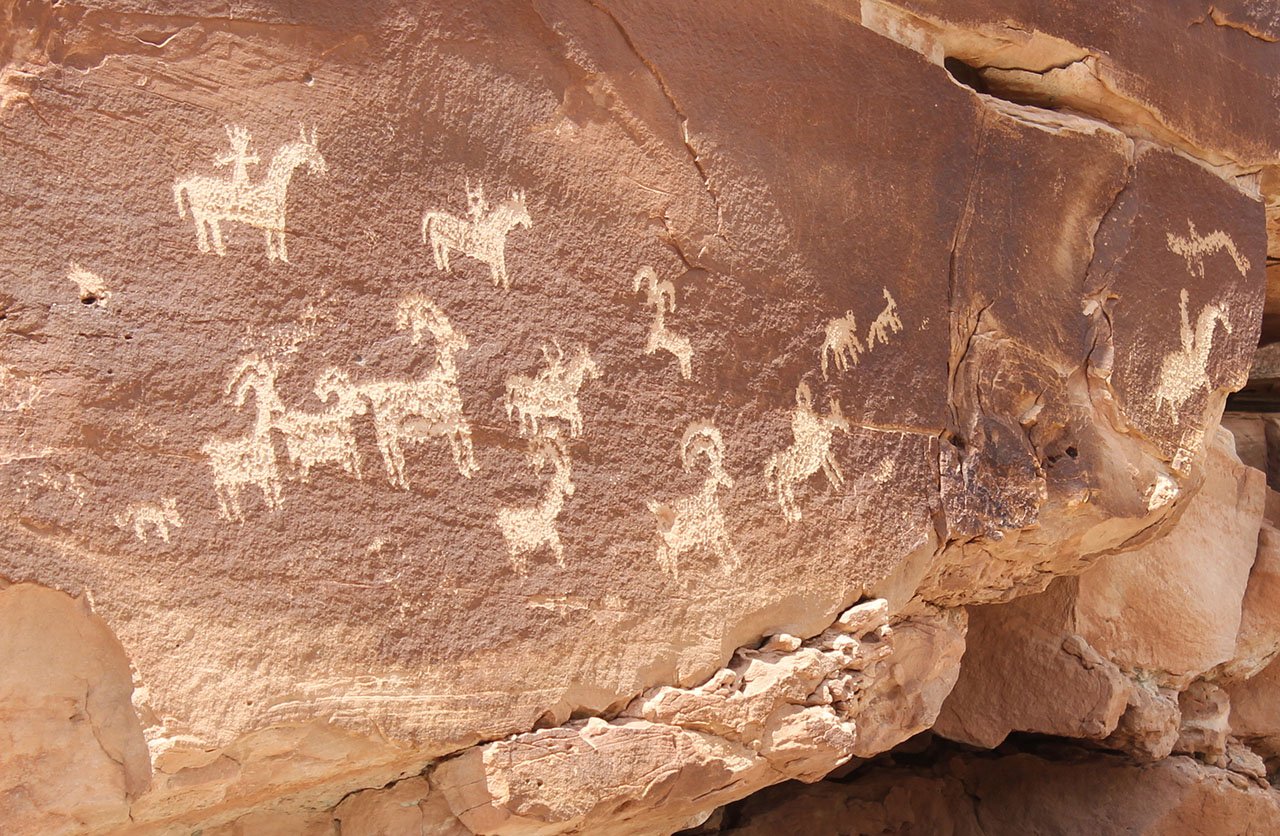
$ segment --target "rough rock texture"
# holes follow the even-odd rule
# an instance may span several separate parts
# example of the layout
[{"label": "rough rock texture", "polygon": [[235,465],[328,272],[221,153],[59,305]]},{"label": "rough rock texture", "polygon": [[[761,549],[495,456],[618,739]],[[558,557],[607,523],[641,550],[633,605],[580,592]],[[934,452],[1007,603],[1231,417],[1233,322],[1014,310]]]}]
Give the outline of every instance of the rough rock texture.
[{"label": "rough rock texture", "polygon": [[1047,757],[1022,752],[998,757],[955,754],[943,756],[933,769],[889,764],[871,767],[842,783],[825,782],[809,786],[784,785],[747,800],[724,814],[719,826],[702,832],[745,834],[805,833],[815,836],[857,836],[890,833],[925,833],[952,836],[1019,836],[1031,833],[1145,834],[1175,836],[1204,833],[1237,834],[1271,833],[1280,828],[1280,795],[1253,780],[1179,756],[1143,766],[1118,757],[1076,750]]},{"label": "rough rock texture", "polygon": [[[61,824],[104,832],[517,832],[669,832],[771,782],[815,779],[930,727],[959,676],[939,730],[986,746],[1023,727],[1097,739],[1128,734],[1132,753],[1180,747],[1220,763],[1250,761],[1229,729],[1237,697],[1272,671],[1271,564],[1255,558],[1265,486],[1216,433],[1227,393],[1245,384],[1262,326],[1280,91],[1274,20],[1250,5],[940,2],[683,3],[676,0],[547,0],[284,4],[103,0],[92,4],[0,2],[0,472],[3,582],[61,603],[19,617],[18,642],[47,640],[46,623],[94,624],[85,658],[51,652],[44,680],[18,680],[11,705],[46,706],[72,682],[110,680],[82,702],[114,731],[96,738],[108,761],[90,788],[19,792],[28,831]],[[967,681],[1007,641],[1040,674],[1030,695],[1065,675],[1074,719],[1010,695],[960,714],[983,684]],[[1158,599],[1187,609],[1202,637],[1147,634],[1158,609],[1131,608],[1144,556],[1171,570]],[[82,724],[29,736],[7,720],[35,763],[64,764],[85,743]],[[1204,568],[1168,538],[1187,525],[1227,559]],[[17,747],[0,751],[0,775],[27,775]],[[1210,585],[1206,600],[1180,593],[1178,577]],[[1170,49],[1198,72],[1170,73]],[[1261,712],[1250,735],[1274,734]]]}]

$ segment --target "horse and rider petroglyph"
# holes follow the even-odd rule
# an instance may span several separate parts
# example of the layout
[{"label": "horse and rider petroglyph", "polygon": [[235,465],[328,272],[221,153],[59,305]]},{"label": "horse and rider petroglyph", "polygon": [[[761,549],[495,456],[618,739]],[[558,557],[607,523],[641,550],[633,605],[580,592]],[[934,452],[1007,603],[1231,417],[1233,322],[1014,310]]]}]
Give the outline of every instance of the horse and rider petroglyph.
[{"label": "horse and rider petroglyph", "polygon": [[796,406],[792,412],[791,427],[794,441],[788,448],[769,457],[764,470],[766,481],[776,496],[783,514],[788,523],[799,521],[803,517],[795,498],[794,485],[807,480],[821,468],[832,486],[838,489],[844,484],[844,477],[831,449],[835,430],[849,433],[850,424],[842,413],[839,402],[833,398],[830,402],[830,412],[824,416],[814,411],[811,391],[806,383],[800,383],[796,393]]},{"label": "horse and rider petroglyph", "polygon": [[327,163],[317,148],[316,132],[313,127],[309,137],[300,127],[299,138],[280,147],[273,157],[263,178],[256,182],[251,181],[247,166],[259,163],[259,158],[249,150],[251,135],[243,127],[226,126],[231,153],[215,158],[215,166],[232,165],[231,179],[194,174],[174,181],[173,191],[180,217],[185,217],[188,204],[196,227],[197,245],[200,252],[209,253],[211,237],[213,251],[221,257],[226,253],[220,224],[224,221],[239,223],[265,231],[267,259],[288,262],[285,218],[287,191],[294,169],[305,164],[312,175],[327,175]]},{"label": "horse and rider petroglyph", "polygon": [[1167,406],[1173,424],[1180,423],[1179,410],[1195,393],[1209,385],[1208,368],[1216,326],[1220,323],[1228,335],[1232,333],[1232,326],[1223,307],[1217,304],[1208,304],[1200,311],[1193,329],[1189,319],[1188,303],[1189,299],[1188,291],[1184,288],[1180,293],[1180,347],[1166,354],[1161,363],[1155,398],[1157,416]]},{"label": "horse and rider petroglyph", "polygon": [[496,521],[508,548],[510,561],[517,574],[523,575],[526,570],[527,554],[545,546],[550,549],[559,567],[564,567],[564,551],[556,524],[567,497],[573,495],[575,489],[572,479],[572,465],[566,446],[562,443],[556,425],[549,425],[545,433],[534,438],[530,444],[530,464],[535,474],[543,471],[548,463],[552,466],[553,473],[538,501],[530,505],[503,507],[497,513]]},{"label": "horse and rider petroglyph", "polygon": [[579,404],[579,390],[585,381],[599,377],[599,369],[586,346],[579,346],[573,357],[566,361],[559,343],[555,342],[555,354],[545,343],[541,348],[545,366],[535,377],[515,374],[506,380],[505,408],[509,418],[517,414],[521,435],[534,436],[539,433],[539,420],[560,419],[568,422],[570,437],[579,437],[583,428],[583,420]]},{"label": "horse and rider petroglyph", "polygon": [[719,496],[720,487],[731,488],[735,482],[724,469],[724,441],[718,429],[706,422],[692,422],[683,433],[680,447],[683,470],[691,473],[695,461],[700,457],[706,460],[707,475],[699,489],[669,502],[649,501],[648,508],[655,515],[659,540],[656,557],[659,566],[674,577],[678,577],[679,559],[684,552],[707,548],[718,558],[723,570],[730,571],[739,565],[739,557],[731,541]]},{"label": "horse and rider petroglyph", "polygon": [[888,345],[890,333],[900,333],[903,329],[903,324],[897,313],[897,304],[888,289],[884,287],[883,296],[886,301],[885,307],[878,315],[869,328],[866,343],[868,352],[878,343]]},{"label": "horse and rider petroglyph", "polygon": [[422,219],[422,241],[430,246],[437,268],[450,273],[450,252],[455,251],[484,263],[490,268],[493,283],[509,291],[510,283],[505,261],[505,246],[508,233],[517,226],[527,229],[532,225],[523,192],[515,192],[491,211],[484,197],[482,186],[472,190],[468,182],[466,186],[468,212],[465,219],[443,211],[428,211]]},{"label": "horse and rider petroglyph", "polygon": [[654,309],[654,319],[650,327],[644,353],[649,356],[660,350],[667,351],[677,359],[681,377],[687,380],[691,378],[693,350],[689,338],[668,329],[665,324],[665,314],[676,310],[674,284],[669,280],[659,280],[655,269],[645,265],[636,274],[633,281],[635,292],[640,292],[643,287],[647,295],[646,303]]}]

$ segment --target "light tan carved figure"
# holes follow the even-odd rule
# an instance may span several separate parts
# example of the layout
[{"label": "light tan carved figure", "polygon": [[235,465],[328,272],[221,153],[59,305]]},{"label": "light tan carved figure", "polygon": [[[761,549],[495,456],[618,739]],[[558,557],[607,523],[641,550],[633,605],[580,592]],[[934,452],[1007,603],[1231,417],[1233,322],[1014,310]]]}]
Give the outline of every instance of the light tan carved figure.
[{"label": "light tan carved figure", "polygon": [[467,337],[455,331],[446,315],[432,301],[419,297],[412,297],[401,302],[397,314],[398,328],[413,328],[413,343],[418,343],[423,328],[431,332],[436,342],[437,364],[423,378],[416,380],[392,381],[376,381],[357,384],[356,391],[371,405],[377,439],[389,479],[393,485],[408,489],[402,444],[409,442],[425,442],[438,437],[447,437],[458,472],[467,479],[479,469],[474,459],[470,426],[463,412],[462,400],[457,381],[456,354],[469,348]]},{"label": "light tan carved figure", "polygon": [[701,548],[709,549],[720,560],[722,570],[730,571],[739,565],[739,558],[730,538],[719,497],[720,487],[732,488],[734,481],[723,468],[724,442],[718,429],[706,422],[694,422],[687,427],[681,439],[681,459],[684,470],[690,472],[697,457],[706,457],[708,474],[699,490],[666,503],[650,500],[647,506],[657,519],[657,529],[660,539],[656,554],[658,565],[674,577],[678,577],[678,561],[682,553]]},{"label": "light tan carved figure", "polygon": [[845,316],[830,320],[825,327],[825,338],[821,351],[821,369],[824,379],[828,377],[828,354],[830,354],[836,369],[842,372],[848,369],[851,362],[855,367],[864,349],[857,335],[858,326],[852,311],[847,311]]},{"label": "light tan carved figure", "polygon": [[129,506],[123,511],[115,515],[114,519],[116,526],[124,530],[131,530],[139,541],[146,542],[149,538],[149,529],[165,543],[170,541],[171,527],[176,528],[182,527],[183,521],[177,510],[175,498],[163,498],[160,503],[150,502],[136,503]]},{"label": "light tan carved figure", "polygon": [[812,394],[807,384],[802,383],[797,388],[796,399],[797,405],[792,414],[793,444],[786,449],[769,457],[765,467],[765,477],[771,489],[776,495],[784,517],[790,524],[803,518],[794,496],[794,485],[806,480],[821,469],[833,487],[840,488],[844,482],[844,477],[830,449],[835,429],[849,433],[850,424],[843,414],[839,403],[833,398],[830,402],[830,413],[824,416],[818,415],[813,408]]},{"label": "light tan carved figure", "polygon": [[566,363],[563,350],[556,341],[554,357],[546,344],[540,348],[546,365],[535,377],[516,375],[507,378],[505,404],[508,417],[518,412],[521,435],[538,435],[539,421],[554,418],[568,421],[570,437],[577,437],[582,433],[583,421],[577,395],[584,381],[597,378],[599,371],[586,346],[579,346],[576,355]]},{"label": "light tan carved figure", "polygon": [[531,221],[523,192],[515,192],[490,212],[481,186],[473,191],[467,183],[468,217],[464,219],[443,211],[427,211],[422,222],[422,242],[430,245],[437,268],[450,272],[449,256],[451,249],[489,265],[494,285],[501,283],[504,290],[511,288],[505,262],[505,244],[508,233],[517,226],[531,229]]},{"label": "light tan carved figure", "polygon": [[499,508],[496,520],[508,547],[510,561],[515,571],[522,576],[526,570],[526,555],[545,546],[549,547],[559,567],[564,567],[564,551],[556,525],[566,497],[574,493],[571,460],[555,425],[549,425],[546,433],[533,439],[530,444],[530,465],[535,473],[541,472],[549,462],[552,466],[553,474],[540,499],[532,505]]},{"label": "light tan carved figure", "polygon": [[1176,254],[1183,256],[1187,263],[1188,272],[1200,278],[1204,278],[1204,257],[1218,251],[1225,251],[1230,257],[1241,276],[1246,276],[1251,265],[1247,257],[1240,253],[1231,237],[1225,231],[1217,230],[1201,237],[1192,221],[1188,221],[1189,231],[1188,236],[1179,236],[1168,232],[1166,237],[1168,248]]},{"label": "light tan carved figure", "polygon": [[1209,384],[1207,372],[1216,324],[1220,322],[1229,335],[1233,330],[1224,310],[1218,304],[1208,304],[1200,311],[1193,331],[1189,320],[1188,307],[1188,291],[1184,288],[1180,294],[1180,348],[1165,355],[1161,363],[1158,386],[1154,396],[1157,416],[1167,403],[1173,424],[1179,423],[1178,411],[1194,393]]},{"label": "light tan carved figure", "polygon": [[68,279],[76,285],[81,301],[86,303],[93,302],[104,304],[109,300],[111,293],[102,277],[73,261],[69,266]]},{"label": "light tan carved figure", "polygon": [[232,149],[231,153],[215,159],[215,166],[234,165],[231,179],[194,175],[176,180],[173,189],[180,217],[186,217],[183,195],[187,198],[196,229],[198,250],[210,252],[209,238],[212,238],[213,250],[220,256],[226,255],[220,225],[222,221],[241,223],[265,231],[268,260],[288,261],[285,234],[285,215],[287,191],[294,169],[305,163],[313,176],[327,174],[327,164],[317,149],[316,133],[314,127],[309,138],[301,127],[299,138],[280,147],[272,159],[263,178],[256,183],[249,180],[247,166],[258,162],[257,156],[249,153],[250,134],[245,129],[228,125],[226,129]]},{"label": "light tan carved figure", "polygon": [[870,351],[877,342],[888,345],[890,333],[902,332],[903,324],[898,316],[896,303],[888,289],[884,287],[883,294],[887,304],[870,326],[866,340],[867,350]]},{"label": "light tan carved figure", "polygon": [[274,376],[269,366],[254,356],[242,361],[233,372],[226,390],[229,395],[234,390],[234,401],[237,408],[242,408],[250,390],[255,392],[256,418],[252,430],[244,437],[231,439],[211,438],[201,448],[208,457],[214,474],[214,484],[221,515],[225,519],[243,521],[239,492],[246,486],[251,485],[259,489],[268,508],[273,511],[281,505],[280,483],[274,446],[271,438],[272,408],[276,402],[274,387]]},{"label": "light tan carved figure", "polygon": [[634,288],[638,293],[644,285],[647,295],[646,303],[654,308],[654,319],[651,325],[645,348],[645,354],[653,354],[659,350],[667,351],[677,359],[681,377],[687,380],[691,378],[693,350],[688,338],[665,327],[665,313],[675,311],[675,288],[670,280],[659,280],[655,269],[646,265],[638,271],[634,278]]},{"label": "light tan carved figure", "polygon": [[347,473],[361,479],[360,460],[354,432],[353,416],[366,414],[366,407],[344,371],[330,368],[320,374],[313,390],[325,407],[317,412],[286,408],[280,403],[273,416],[273,426],[283,434],[287,453],[291,462],[298,466],[302,480],[308,479],[311,468],[325,464],[338,464]]}]

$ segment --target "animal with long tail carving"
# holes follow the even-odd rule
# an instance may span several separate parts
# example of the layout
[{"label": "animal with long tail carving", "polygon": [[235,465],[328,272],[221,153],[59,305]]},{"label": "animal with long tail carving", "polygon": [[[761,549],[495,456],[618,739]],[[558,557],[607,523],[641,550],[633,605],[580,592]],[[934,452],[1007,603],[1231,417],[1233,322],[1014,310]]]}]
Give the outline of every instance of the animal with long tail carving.
[{"label": "animal with long tail carving", "polygon": [[1195,393],[1209,384],[1208,369],[1216,325],[1220,323],[1228,335],[1232,333],[1232,326],[1223,308],[1216,304],[1208,304],[1200,311],[1193,329],[1189,319],[1188,305],[1189,301],[1188,290],[1182,289],[1180,295],[1180,347],[1165,356],[1161,363],[1155,398],[1157,416],[1167,407],[1173,424],[1179,423],[1179,410]]}]

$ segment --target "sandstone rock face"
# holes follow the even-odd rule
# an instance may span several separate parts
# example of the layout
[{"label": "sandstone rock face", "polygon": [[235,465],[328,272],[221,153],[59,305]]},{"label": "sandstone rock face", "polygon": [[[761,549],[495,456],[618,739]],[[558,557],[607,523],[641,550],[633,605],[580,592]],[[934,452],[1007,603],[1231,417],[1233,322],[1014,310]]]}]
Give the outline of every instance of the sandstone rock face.
[{"label": "sandstone rock face", "polygon": [[746,834],[804,833],[825,836],[921,832],[970,836],[996,836],[1035,833],[1159,834],[1163,836],[1203,833],[1268,833],[1280,828],[1280,804],[1275,793],[1232,772],[1203,765],[1185,756],[1137,766],[1116,756],[1092,755],[1077,751],[1072,759],[1049,759],[1025,753],[993,758],[953,755],[933,770],[894,767],[873,769],[847,784],[826,782],[807,787],[782,786],[750,799],[724,818],[732,823],[711,832]]},{"label": "sandstone rock face", "polygon": [[[25,828],[131,832],[663,833],[702,822],[714,808],[788,777],[811,781],[929,728],[988,747],[1015,729],[1099,739],[1125,734],[1151,755],[1168,743],[1228,763],[1236,692],[1275,657],[1270,560],[1256,559],[1266,479],[1240,464],[1217,429],[1227,393],[1245,383],[1262,325],[1270,193],[1260,169],[1280,162],[1273,21],[1245,4],[1142,10],[988,2],[729,4],[645,0],[236,4],[111,0],[88,7],[0,1],[0,258],[0,511],[16,665],[48,654],[46,678],[13,680],[14,749],[51,774],[83,756],[85,788],[48,793],[16,776],[0,787]],[[1189,91],[1168,76],[1167,47],[1205,68]],[[1161,606],[1183,608],[1198,636],[1155,632]],[[1023,669],[1034,670],[1026,693],[983,697]],[[99,734],[46,709],[70,698]],[[1151,598],[1143,580],[1159,568],[1168,578]],[[0,775],[27,769],[0,752]]]}]

